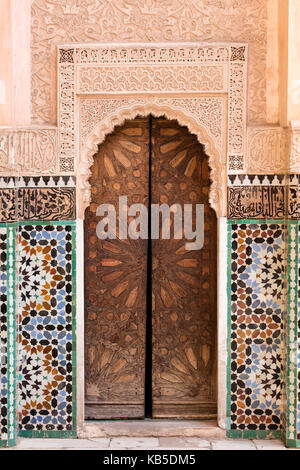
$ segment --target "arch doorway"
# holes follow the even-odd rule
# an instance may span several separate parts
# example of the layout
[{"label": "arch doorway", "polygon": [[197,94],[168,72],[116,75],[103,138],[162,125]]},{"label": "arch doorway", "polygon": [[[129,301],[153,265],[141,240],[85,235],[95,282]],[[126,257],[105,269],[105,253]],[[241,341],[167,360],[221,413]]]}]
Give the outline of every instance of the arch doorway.
[{"label": "arch doorway", "polygon": [[[84,225],[85,239],[85,419],[173,418],[204,419],[215,417],[217,412],[216,396],[217,254],[217,219],[208,202],[210,186],[208,159],[196,137],[176,121],[149,116],[127,121],[113,131],[99,147],[92,166],[91,187],[92,201],[86,211]],[[153,204],[194,204],[204,204],[204,244],[201,250],[186,250],[186,239],[174,236],[174,220],[171,216],[171,239],[162,239],[161,228],[159,239],[122,239],[117,231],[116,239],[99,240],[95,231],[100,218],[96,214],[98,206],[105,203],[119,207],[119,196],[127,196],[127,205],[142,204],[149,208]],[[151,235],[151,217],[149,216],[148,230]],[[195,216],[193,212],[193,229],[195,229]]]}]

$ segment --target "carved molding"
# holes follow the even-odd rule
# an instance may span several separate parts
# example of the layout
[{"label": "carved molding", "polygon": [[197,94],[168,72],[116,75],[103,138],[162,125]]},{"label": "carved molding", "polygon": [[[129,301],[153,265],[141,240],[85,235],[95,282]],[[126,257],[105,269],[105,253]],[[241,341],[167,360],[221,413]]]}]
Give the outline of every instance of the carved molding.
[{"label": "carved molding", "polygon": [[178,119],[199,137],[201,143],[206,145],[211,164],[213,181],[211,203],[218,215],[225,215],[226,207],[226,195],[225,179],[227,160],[226,147],[229,155],[238,156],[240,164],[239,170],[244,170],[244,154],[246,135],[247,57],[247,45],[243,44],[199,44],[191,43],[171,44],[154,44],[84,45],[58,46],[58,104],[60,172],[78,172],[80,189],[78,196],[78,215],[83,218],[85,208],[89,203],[89,169],[92,164],[92,154],[88,143],[92,142],[93,153],[106,134],[113,131],[113,125],[122,123],[124,119],[151,112],[159,116],[163,114],[173,119]]},{"label": "carved molding", "polygon": [[70,176],[48,175],[42,176],[0,176],[0,222],[12,222],[26,220],[71,220],[76,218],[76,182],[75,177]]},{"label": "carved molding", "polygon": [[[239,157],[242,166],[244,170],[244,154],[246,130],[247,58],[247,48],[246,44],[216,45],[207,45],[190,43],[174,44],[154,44],[95,45],[58,46],[58,108],[60,167],[61,172],[73,172],[76,147],[75,128],[81,132],[82,123],[76,123],[77,96],[108,95],[123,94],[127,97],[133,94],[165,96],[170,93],[180,92],[180,97],[186,98],[190,94],[226,94],[228,101],[228,129],[222,120],[222,136],[228,131],[228,153]],[[218,126],[214,111],[210,117],[217,129]]]},{"label": "carved molding", "polygon": [[209,163],[211,171],[212,184],[209,199],[211,207],[216,211],[217,216],[226,216],[226,159],[222,158],[221,153],[215,144],[215,139],[211,136],[206,128],[198,121],[196,117],[178,107],[168,105],[160,102],[154,99],[148,99],[141,103],[134,100],[121,108],[116,112],[109,114],[99,122],[89,134],[83,143],[78,162],[77,179],[78,196],[77,213],[79,218],[84,218],[84,213],[86,208],[90,204],[91,190],[89,179],[93,162],[93,158],[98,149],[98,145],[105,140],[106,135],[112,132],[115,126],[120,125],[127,119],[133,119],[138,115],[145,116],[151,113],[158,117],[163,115],[170,119],[176,119],[182,125],[188,127],[191,132],[197,135],[199,142],[204,145],[205,151],[209,158]]},{"label": "carved molding", "polygon": [[286,131],[280,127],[249,127],[247,130],[247,147],[246,168],[248,173],[255,173],[270,174],[283,173],[288,171],[289,157],[289,151]]},{"label": "carved molding", "polygon": [[[245,44],[218,45],[188,44],[154,44],[95,45],[58,46],[58,56],[60,169],[62,172],[77,171],[79,185],[78,202],[78,215],[83,218],[85,207],[90,203],[90,187],[88,182],[93,155],[107,134],[113,131],[114,125],[121,124],[124,120],[151,113],[157,116],[164,115],[188,126],[191,132],[198,136],[200,143],[204,144],[210,160],[213,181],[210,200],[212,206],[219,216],[226,214],[226,168],[227,162],[226,147],[229,154],[238,156],[244,171],[244,152],[246,136],[247,48]],[[78,147],[77,164],[73,161]],[[77,130],[80,135],[77,143]],[[173,96],[177,91],[181,94]],[[116,93],[123,96],[117,98]]]},{"label": "carved molding", "polygon": [[58,169],[57,152],[57,132],[56,128],[40,128],[38,129],[6,129],[0,130],[0,175],[19,175],[33,174],[37,175],[44,174],[56,174]]}]

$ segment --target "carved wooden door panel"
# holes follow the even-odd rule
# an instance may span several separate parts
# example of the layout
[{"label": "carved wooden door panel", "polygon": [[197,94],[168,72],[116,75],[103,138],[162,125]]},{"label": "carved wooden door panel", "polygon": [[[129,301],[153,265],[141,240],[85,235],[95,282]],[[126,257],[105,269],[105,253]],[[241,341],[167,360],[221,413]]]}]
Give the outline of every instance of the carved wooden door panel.
[{"label": "carved wooden door panel", "polygon": [[[145,394],[147,416],[157,417],[206,418],[216,414],[216,249],[216,216],[208,204],[209,184],[209,171],[207,158],[195,136],[175,121],[137,118],[116,129],[100,147],[92,169],[92,202],[86,213],[85,226],[85,329],[86,417],[92,419],[119,418],[141,418],[145,416]],[[95,230],[100,217],[96,216],[97,207],[104,202],[119,207],[119,195],[128,197],[128,206],[134,203],[175,204],[205,204],[205,228],[204,247],[199,251],[185,251],[186,239],[176,240],[171,230],[171,240],[98,240]]]},{"label": "carved wooden door panel", "polygon": [[101,144],[92,169],[91,183],[92,187],[92,201],[86,212],[85,225],[85,376],[86,418],[95,419],[137,417],[144,417],[145,345],[147,267],[147,240],[100,240],[96,234],[96,226],[100,219],[96,215],[97,206],[106,203],[119,207],[119,196],[128,195],[128,205],[139,203],[148,204],[149,158],[149,119],[138,118],[119,127]]},{"label": "carved wooden door panel", "polygon": [[201,418],[210,417],[216,414],[216,291],[216,259],[217,247],[216,243],[217,223],[214,211],[209,207],[208,200],[210,182],[208,160],[195,136],[189,133],[187,128],[178,125],[177,121],[170,121],[162,119],[152,119],[152,150],[151,203],[182,204],[204,204],[205,235],[202,251],[186,251],[185,247],[186,239],[175,240],[171,231],[171,240],[152,240],[152,330],[153,334],[152,401],[152,417],[170,417]]}]

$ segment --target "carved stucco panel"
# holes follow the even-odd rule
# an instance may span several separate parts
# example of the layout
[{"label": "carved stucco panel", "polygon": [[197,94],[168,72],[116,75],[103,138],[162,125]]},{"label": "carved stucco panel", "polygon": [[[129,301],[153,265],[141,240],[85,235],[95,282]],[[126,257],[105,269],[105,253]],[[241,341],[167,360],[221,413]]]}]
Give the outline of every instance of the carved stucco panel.
[{"label": "carved stucco panel", "polygon": [[[135,95],[168,96],[169,105],[174,105],[176,100],[181,110],[185,103],[187,112],[192,112],[198,121],[208,128],[220,150],[227,138],[229,162],[233,157],[239,160],[240,170],[244,170],[244,159],[246,128],[247,64],[247,46],[242,44],[220,45],[208,45],[188,43],[182,44],[140,44],[95,45],[58,46],[58,94],[60,170],[67,173],[75,172],[74,159],[76,152],[77,129],[84,133],[86,113],[101,113],[108,106],[112,106],[112,102],[103,103],[94,111],[89,107],[80,118],[83,122],[76,123],[76,109],[79,96],[104,95],[106,98],[122,94],[127,97]],[[220,119],[219,104],[226,98],[228,104],[227,116]],[[207,96],[200,107],[198,98],[190,99],[199,95]],[[208,70],[214,70],[212,76]]]},{"label": "carved stucco panel", "polygon": [[283,173],[288,171],[289,151],[286,132],[280,127],[250,127],[247,131],[247,146],[246,167],[248,173],[260,173],[264,174]]},{"label": "carved stucco panel", "polygon": [[227,89],[227,68],[222,65],[189,65],[189,67],[162,65],[163,64],[147,65],[140,66],[135,64],[120,67],[108,66],[104,67],[78,66],[77,91],[78,94],[93,93],[97,94],[108,93],[123,93],[150,92],[182,92],[206,92],[212,90],[223,92]]},{"label": "carved stucco panel", "polygon": [[56,128],[49,128],[47,129],[1,130],[0,134],[0,175],[6,175],[13,176],[18,174],[23,175],[32,174],[36,175],[45,174],[45,175],[57,173],[58,169],[57,140],[57,132]]},{"label": "carved stucco panel", "polygon": [[81,99],[79,104],[80,138],[80,145],[81,149],[90,132],[91,133],[96,123],[100,122],[110,115],[118,114],[123,109],[125,109],[134,104],[156,103],[159,105],[172,107],[180,110],[197,120],[198,123],[205,128],[208,133],[214,140],[219,151],[225,153],[226,117],[227,105],[225,97],[220,96],[212,97],[214,96],[207,97],[200,97],[178,98],[167,97],[161,98],[157,97],[151,98],[125,98]]},{"label": "carved stucco panel", "polygon": [[159,2],[152,0],[141,2],[137,0],[100,0],[96,2],[92,0],[32,0],[31,46],[32,62],[32,118],[34,122],[56,123],[56,44],[70,42],[98,42],[171,41],[242,42],[249,43],[250,48],[249,73],[248,115],[250,122],[264,121],[266,117],[266,73],[267,17],[267,0],[190,0],[166,0]]},{"label": "carved stucco panel", "polygon": [[289,141],[290,143],[290,150],[291,154],[290,159],[290,170],[291,172],[300,173],[300,127],[296,127],[298,128],[292,128],[290,131]]}]

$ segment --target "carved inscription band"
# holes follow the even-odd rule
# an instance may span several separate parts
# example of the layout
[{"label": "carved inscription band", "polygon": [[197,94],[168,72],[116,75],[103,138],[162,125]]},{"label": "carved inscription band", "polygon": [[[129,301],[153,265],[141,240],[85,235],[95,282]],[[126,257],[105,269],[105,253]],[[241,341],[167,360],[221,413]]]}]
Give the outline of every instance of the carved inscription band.
[{"label": "carved inscription band", "polygon": [[13,222],[27,220],[71,220],[76,218],[76,198],[75,179],[67,177],[62,178],[60,177],[37,177],[33,178],[0,178],[0,222]]},{"label": "carved inscription band", "polygon": [[296,219],[300,219],[300,175],[290,175],[289,177],[284,175],[237,175],[229,177],[229,184],[227,194],[228,198],[227,207],[227,214],[229,219],[284,219],[282,218]]}]

